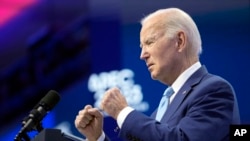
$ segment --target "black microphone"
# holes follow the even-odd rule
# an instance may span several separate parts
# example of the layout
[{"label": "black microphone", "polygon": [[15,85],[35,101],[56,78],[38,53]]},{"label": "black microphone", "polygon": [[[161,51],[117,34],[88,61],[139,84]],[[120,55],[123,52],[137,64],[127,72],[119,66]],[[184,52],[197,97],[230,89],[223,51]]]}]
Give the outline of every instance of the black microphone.
[{"label": "black microphone", "polygon": [[58,103],[60,99],[60,95],[54,90],[50,90],[40,101],[30,112],[28,116],[24,119],[22,123],[22,127],[18,134],[14,140],[16,141],[20,141],[22,137],[27,139],[25,140],[29,140],[29,138],[26,133],[27,132],[34,130],[38,130],[40,132],[43,128],[41,124],[41,121],[52,108]]}]

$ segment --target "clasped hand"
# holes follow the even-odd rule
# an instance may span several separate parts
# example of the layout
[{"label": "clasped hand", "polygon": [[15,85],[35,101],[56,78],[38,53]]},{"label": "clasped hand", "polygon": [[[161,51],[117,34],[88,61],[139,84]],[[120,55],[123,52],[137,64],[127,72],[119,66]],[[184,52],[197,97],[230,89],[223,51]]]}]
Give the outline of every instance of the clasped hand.
[{"label": "clasped hand", "polygon": [[[75,125],[79,132],[85,136],[89,141],[95,141],[100,137],[102,133],[103,123],[103,116],[101,112],[98,108],[94,108],[90,105],[85,105],[84,109],[80,110],[75,120]],[[128,106],[127,102],[125,98],[119,89],[115,87],[110,89],[106,91],[102,100],[101,103],[100,109],[104,111],[116,120],[118,116],[118,115],[124,108]]]}]

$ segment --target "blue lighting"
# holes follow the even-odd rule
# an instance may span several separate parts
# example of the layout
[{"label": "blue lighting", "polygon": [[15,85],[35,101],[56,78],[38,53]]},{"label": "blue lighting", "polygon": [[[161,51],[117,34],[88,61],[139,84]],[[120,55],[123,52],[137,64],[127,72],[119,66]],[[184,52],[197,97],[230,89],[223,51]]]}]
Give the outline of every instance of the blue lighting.
[{"label": "blue lighting", "polygon": [[[15,137],[21,128],[21,121],[20,124],[15,126],[12,130],[11,128],[7,133],[0,133],[0,140],[3,141],[10,141],[14,140]],[[44,129],[45,128],[53,128],[55,125],[55,113],[51,112],[43,119],[42,124]],[[38,134],[38,132],[34,131],[30,132],[28,134],[31,139],[35,137],[34,136]]]}]

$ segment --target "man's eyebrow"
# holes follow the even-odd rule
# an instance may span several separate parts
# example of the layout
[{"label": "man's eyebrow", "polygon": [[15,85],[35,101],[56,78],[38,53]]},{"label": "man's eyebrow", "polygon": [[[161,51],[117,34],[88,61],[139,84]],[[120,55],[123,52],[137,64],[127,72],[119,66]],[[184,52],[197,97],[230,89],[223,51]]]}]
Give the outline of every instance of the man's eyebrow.
[{"label": "man's eyebrow", "polygon": [[153,34],[155,35],[150,35],[146,37],[143,41],[140,42],[140,47],[143,47],[143,44],[147,44],[148,43],[156,40],[157,36],[157,34]]},{"label": "man's eyebrow", "polygon": [[145,43],[153,41],[157,40],[156,39],[156,35],[152,35],[154,36],[151,36],[144,41]]}]

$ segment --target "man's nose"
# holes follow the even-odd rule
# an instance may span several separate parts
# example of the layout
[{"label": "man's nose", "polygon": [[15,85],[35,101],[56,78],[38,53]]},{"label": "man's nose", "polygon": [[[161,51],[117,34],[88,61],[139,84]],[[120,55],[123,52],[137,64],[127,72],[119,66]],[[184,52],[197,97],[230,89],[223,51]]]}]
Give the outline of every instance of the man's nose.
[{"label": "man's nose", "polygon": [[141,50],[140,57],[141,60],[145,60],[147,56],[147,54],[145,50],[145,49],[142,48]]}]

